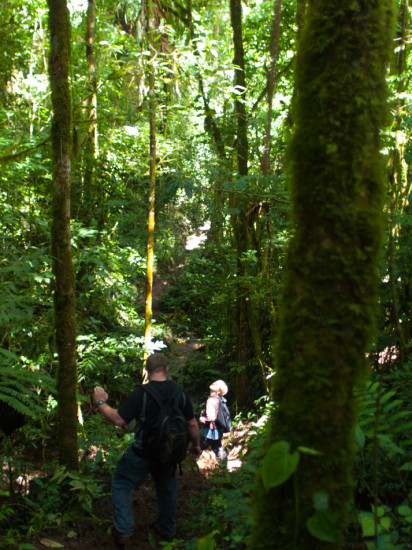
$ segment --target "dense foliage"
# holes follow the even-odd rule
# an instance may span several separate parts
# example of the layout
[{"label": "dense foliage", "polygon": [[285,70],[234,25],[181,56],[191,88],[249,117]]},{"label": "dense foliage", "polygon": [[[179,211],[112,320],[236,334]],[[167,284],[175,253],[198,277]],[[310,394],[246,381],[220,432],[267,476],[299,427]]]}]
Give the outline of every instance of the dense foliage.
[{"label": "dense foliage", "polygon": [[[94,502],[105,493],[100,478],[112,472],[116,460],[132,436],[120,440],[115,429],[93,413],[90,394],[94,385],[106,387],[115,406],[141,377],[144,353],[147,222],[150,161],[149,124],[149,73],[154,75],[156,114],[155,280],[151,349],[170,353],[171,345],[192,333],[204,343],[202,358],[174,371],[195,399],[202,399],[211,380],[220,376],[229,382],[234,415],[248,425],[242,468],[217,481],[215,491],[205,496],[204,509],[198,516],[199,548],[244,548],[250,533],[250,498],[265,436],[264,420],[275,406],[269,395],[279,323],[278,311],[288,242],[296,230],[291,220],[286,151],[294,131],[294,113],[289,109],[294,92],[294,66],[297,39],[306,2],[297,0],[282,5],[272,108],[269,173],[261,171],[268,115],[267,89],[270,76],[274,1],[253,0],[241,6],[246,90],[237,88],[229,2],[196,0],[187,3],[152,1],[153,26],[147,17],[149,3],[105,0],[97,4],[93,47],[94,71],[86,44],[88,1],[69,1],[72,46],[70,76],[72,111],[71,238],[76,290],[79,474],[57,467],[56,438],[56,387],[57,351],[54,332],[51,237],[52,207],[51,99],[48,72],[49,33],[46,0],[9,1],[0,4],[0,165],[0,406],[3,473],[0,488],[0,537],[12,548],[54,529],[72,529],[79,515],[93,515]],[[411,400],[412,272],[410,169],[411,149],[410,50],[407,35],[412,13],[407,0],[399,0],[394,51],[387,77],[392,119],[381,127],[386,175],[385,227],[375,337],[367,359],[371,379],[357,389],[359,397],[354,499],[349,514],[348,544],[364,541],[369,548],[408,549],[412,520],[411,462],[412,438]],[[237,100],[242,99],[247,123],[248,173],[239,175]],[[188,237],[206,237],[196,248],[188,249]],[[359,132],[349,123],[344,131],[350,142]],[[304,214],[309,198],[293,198]],[[333,89],[325,89],[325,100],[335,98]],[[242,333],[238,322],[240,310],[245,313]],[[327,206],[333,198],[333,185],[330,197],[318,197]],[[333,36],[332,17],[325,23]],[[331,141],[327,154],[335,152]]]}]

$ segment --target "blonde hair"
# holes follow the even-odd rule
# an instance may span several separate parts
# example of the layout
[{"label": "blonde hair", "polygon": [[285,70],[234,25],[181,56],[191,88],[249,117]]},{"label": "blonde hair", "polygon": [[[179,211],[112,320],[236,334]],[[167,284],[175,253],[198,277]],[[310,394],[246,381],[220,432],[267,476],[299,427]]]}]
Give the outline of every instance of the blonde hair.
[{"label": "blonde hair", "polygon": [[226,383],[222,380],[218,380],[214,382],[208,387],[212,390],[212,391],[218,393],[218,394],[223,396],[227,394],[228,392],[228,387]]}]

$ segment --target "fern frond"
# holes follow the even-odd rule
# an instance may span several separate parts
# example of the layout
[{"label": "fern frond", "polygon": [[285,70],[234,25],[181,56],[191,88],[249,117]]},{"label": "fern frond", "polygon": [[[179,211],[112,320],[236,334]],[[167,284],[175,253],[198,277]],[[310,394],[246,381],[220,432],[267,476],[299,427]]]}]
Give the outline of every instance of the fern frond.
[{"label": "fern frond", "polygon": [[0,383],[0,402],[4,403],[13,409],[18,413],[32,417],[45,413],[47,405],[46,401],[49,394],[55,394],[55,383],[53,378],[49,375],[43,372],[34,372],[19,365],[18,367],[6,366],[2,366],[2,375]]},{"label": "fern frond", "polygon": [[29,406],[18,398],[5,394],[0,391],[0,401],[4,403],[18,413],[25,416],[33,416],[33,408]]}]

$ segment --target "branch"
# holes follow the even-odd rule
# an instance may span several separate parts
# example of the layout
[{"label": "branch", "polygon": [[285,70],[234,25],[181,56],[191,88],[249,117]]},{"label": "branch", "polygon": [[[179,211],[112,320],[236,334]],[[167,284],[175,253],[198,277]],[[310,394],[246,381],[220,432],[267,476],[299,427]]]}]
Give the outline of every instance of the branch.
[{"label": "branch", "polygon": [[42,141],[34,145],[16,153],[11,153],[4,156],[0,157],[0,164],[15,160],[19,158],[24,156],[30,152],[39,148],[46,144],[50,139],[50,135]]}]

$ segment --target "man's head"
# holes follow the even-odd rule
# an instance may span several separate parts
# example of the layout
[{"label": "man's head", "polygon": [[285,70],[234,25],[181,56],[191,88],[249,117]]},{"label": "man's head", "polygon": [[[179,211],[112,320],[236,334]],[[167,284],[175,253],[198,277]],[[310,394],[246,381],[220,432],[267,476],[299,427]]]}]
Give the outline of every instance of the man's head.
[{"label": "man's head", "polygon": [[145,367],[150,378],[151,374],[161,373],[167,374],[167,361],[165,356],[156,352],[155,354],[150,355],[147,359]]}]

